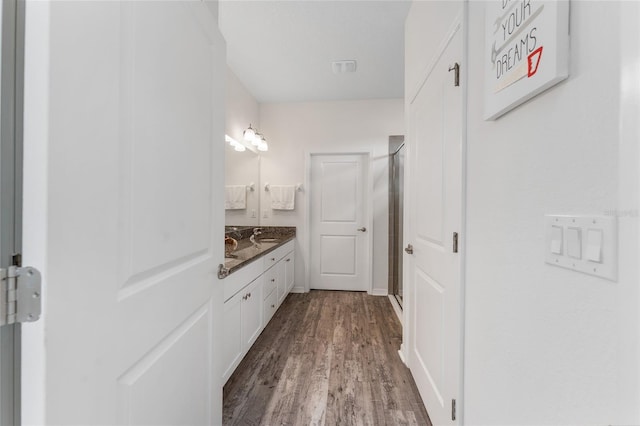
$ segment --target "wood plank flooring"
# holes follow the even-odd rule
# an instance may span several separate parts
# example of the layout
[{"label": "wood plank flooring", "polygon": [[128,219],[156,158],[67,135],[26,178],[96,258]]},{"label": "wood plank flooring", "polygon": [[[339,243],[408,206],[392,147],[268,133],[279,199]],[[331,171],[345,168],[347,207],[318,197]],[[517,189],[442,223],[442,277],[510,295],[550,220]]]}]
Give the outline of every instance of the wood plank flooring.
[{"label": "wood plank flooring", "polygon": [[401,326],[387,297],[371,296],[361,292],[313,291],[306,294],[290,294],[224,387],[224,425],[231,425],[422,425],[431,425],[413,379],[398,355],[402,334]]}]

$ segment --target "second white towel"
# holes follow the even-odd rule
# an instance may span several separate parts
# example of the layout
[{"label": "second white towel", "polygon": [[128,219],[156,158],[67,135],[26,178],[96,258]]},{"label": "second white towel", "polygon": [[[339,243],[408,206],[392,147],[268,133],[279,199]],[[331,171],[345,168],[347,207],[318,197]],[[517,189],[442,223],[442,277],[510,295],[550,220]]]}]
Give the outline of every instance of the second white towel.
[{"label": "second white towel", "polygon": [[294,185],[270,185],[269,189],[271,196],[271,208],[275,210],[295,210],[295,195],[296,189]]},{"label": "second white towel", "polygon": [[231,185],[225,187],[225,210],[246,209],[246,185]]}]

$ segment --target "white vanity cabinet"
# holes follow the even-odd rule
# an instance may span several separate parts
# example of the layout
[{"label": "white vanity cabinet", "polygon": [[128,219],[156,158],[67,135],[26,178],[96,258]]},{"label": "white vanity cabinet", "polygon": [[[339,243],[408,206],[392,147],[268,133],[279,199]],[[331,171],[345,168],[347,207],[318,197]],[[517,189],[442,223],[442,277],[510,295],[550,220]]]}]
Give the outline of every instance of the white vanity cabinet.
[{"label": "white vanity cabinet", "polygon": [[292,251],[286,255],[284,259],[285,269],[285,284],[286,292],[285,296],[291,291],[294,285],[295,277],[295,253],[292,249]]},{"label": "white vanity cabinet", "polygon": [[223,351],[224,355],[223,360],[225,367],[223,373],[225,380],[229,377],[246,352],[256,340],[263,328],[262,315],[262,301],[263,277],[261,275],[224,303],[223,319],[224,317]]},{"label": "white vanity cabinet", "polygon": [[293,286],[294,278],[294,266],[295,260],[293,250],[284,256],[278,263],[276,267],[278,268],[278,278],[277,282],[278,286],[278,305],[280,305],[288,294]]},{"label": "white vanity cabinet", "polygon": [[263,329],[262,314],[262,303],[263,277],[261,276],[239,293],[242,294],[241,324],[242,328],[241,333],[243,340],[243,344],[246,349],[250,348],[257,338]]},{"label": "white vanity cabinet", "polygon": [[264,307],[264,324],[266,325],[285,298],[289,291],[288,284],[288,273],[293,267],[293,243],[291,242],[284,245],[266,256],[264,262],[265,274],[265,287],[264,296],[265,300]]},{"label": "white vanity cabinet", "polygon": [[293,286],[294,268],[294,241],[289,241],[271,252],[241,268],[224,279],[224,332],[222,338],[223,363],[222,378],[226,382],[274,314]]},{"label": "white vanity cabinet", "polygon": [[266,326],[279,306],[278,299],[278,290],[280,278],[277,264],[266,271],[263,276],[265,280],[263,295],[264,300],[263,313],[263,324]]}]

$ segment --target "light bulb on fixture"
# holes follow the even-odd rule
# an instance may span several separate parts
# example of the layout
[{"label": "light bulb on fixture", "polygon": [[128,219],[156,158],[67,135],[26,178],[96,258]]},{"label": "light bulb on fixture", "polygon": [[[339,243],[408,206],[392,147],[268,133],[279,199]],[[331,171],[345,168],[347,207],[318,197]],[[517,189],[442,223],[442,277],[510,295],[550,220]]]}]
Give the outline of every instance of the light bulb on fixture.
[{"label": "light bulb on fixture", "polygon": [[242,152],[246,150],[246,147],[241,143],[240,143],[229,136],[225,134],[225,141],[230,144],[230,146],[234,148],[235,152],[236,151]]},{"label": "light bulb on fixture", "polygon": [[250,142],[248,141],[253,141],[256,135],[256,134],[255,130],[251,127],[251,123],[250,125],[243,133],[243,137],[245,141]]},{"label": "light bulb on fixture", "polygon": [[257,149],[260,151],[268,151],[268,145],[266,141],[263,137],[257,146]]},{"label": "light bulb on fixture", "polygon": [[253,146],[259,146],[261,142],[263,139],[263,135],[260,135],[262,134],[256,132],[254,137],[251,142]]}]

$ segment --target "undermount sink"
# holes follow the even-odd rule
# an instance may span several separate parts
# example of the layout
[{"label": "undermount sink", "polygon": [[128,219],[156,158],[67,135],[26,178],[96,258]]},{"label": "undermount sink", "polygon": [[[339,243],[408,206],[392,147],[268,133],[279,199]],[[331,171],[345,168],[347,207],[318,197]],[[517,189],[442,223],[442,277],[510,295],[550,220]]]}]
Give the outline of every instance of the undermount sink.
[{"label": "undermount sink", "polygon": [[260,239],[259,238],[258,243],[269,243],[280,242],[280,239],[276,238],[266,238],[262,239]]}]

